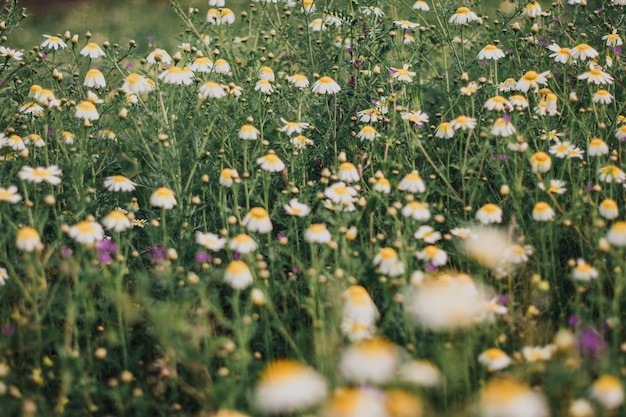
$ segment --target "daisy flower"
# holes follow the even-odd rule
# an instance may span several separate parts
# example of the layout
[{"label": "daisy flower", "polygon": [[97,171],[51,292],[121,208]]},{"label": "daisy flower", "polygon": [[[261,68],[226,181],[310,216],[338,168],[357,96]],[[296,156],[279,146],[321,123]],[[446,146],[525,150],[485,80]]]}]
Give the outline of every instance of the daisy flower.
[{"label": "daisy flower", "polygon": [[226,243],[226,239],[212,233],[205,233],[198,231],[195,234],[195,243],[207,249],[215,252],[219,251],[223,249]]},{"label": "daisy flower", "polygon": [[530,160],[531,168],[533,172],[545,173],[549,171],[551,167],[551,159],[549,155],[544,152],[541,151],[534,153]]},{"label": "daisy flower", "polygon": [[29,166],[23,166],[18,173],[18,177],[23,180],[29,182],[38,184],[44,182],[53,185],[57,185],[61,183],[60,175],[61,177],[62,172],[56,165],[52,165],[48,167],[41,167],[33,168]]},{"label": "daisy flower", "polygon": [[507,368],[512,362],[511,358],[503,351],[497,348],[490,348],[483,352],[478,356],[478,362],[485,366],[488,372],[493,372]]},{"label": "daisy flower", "polygon": [[413,78],[417,73],[409,70],[410,66],[409,64],[404,64],[402,69],[390,67],[391,76],[399,81],[403,82],[407,82],[409,83],[413,81]]},{"label": "daisy flower", "polygon": [[288,135],[297,134],[302,134],[303,130],[309,128],[310,124],[305,122],[290,122],[281,117],[282,124],[284,125],[280,128],[280,132],[288,133]]},{"label": "daisy flower", "polygon": [[225,92],[224,86],[212,81],[207,81],[200,86],[198,90],[198,96],[201,100],[205,100],[208,98],[216,99],[220,99],[228,95],[226,91]]},{"label": "daisy flower", "polygon": [[592,67],[586,73],[580,74],[577,78],[581,80],[586,80],[590,84],[602,85],[607,84],[613,84],[613,77],[607,73],[598,68]]},{"label": "daisy flower", "polygon": [[589,282],[594,279],[598,278],[598,271],[583,259],[579,258],[576,262],[576,266],[572,270],[572,278],[577,281],[585,282]]},{"label": "daisy flower", "polygon": [[353,163],[349,162],[343,162],[339,167],[337,175],[338,180],[347,183],[359,182],[360,178],[359,172],[357,168]]},{"label": "daisy flower", "polygon": [[112,230],[116,232],[121,232],[125,230],[133,227],[132,221],[128,218],[126,210],[119,208],[113,210],[106,215],[101,221],[102,225],[108,230]]},{"label": "daisy flower", "polygon": [[368,140],[368,141],[372,141],[378,137],[380,137],[380,135],[374,127],[370,125],[366,125],[357,133],[356,137],[361,140],[363,141]]},{"label": "daisy flower", "polygon": [[553,43],[548,46],[549,51],[554,52],[548,56],[553,58],[555,62],[565,64],[569,61],[570,57],[570,48],[560,47],[557,43]]},{"label": "daisy flower", "polygon": [[160,187],[151,194],[150,201],[151,206],[155,207],[159,207],[165,209],[171,209],[178,204],[174,196],[174,192],[170,189],[166,187]]},{"label": "daisy flower", "polygon": [[270,172],[279,172],[284,170],[286,166],[282,160],[274,153],[270,151],[265,155],[257,159],[256,162],[263,170]]},{"label": "daisy flower", "polygon": [[398,185],[398,190],[402,191],[406,191],[412,193],[422,193],[426,191],[426,188],[422,178],[416,170],[415,170],[410,173],[406,174],[401,180]]},{"label": "daisy flower", "polygon": [[546,222],[554,220],[555,213],[548,203],[541,201],[536,203],[533,209],[532,213],[532,217],[535,221],[539,221]]},{"label": "daisy flower", "polygon": [[518,81],[516,85],[516,89],[523,92],[526,92],[532,89],[536,92],[539,84],[543,85],[547,84],[547,80],[550,75],[550,71],[546,71],[541,73],[536,72],[531,70],[526,72]]},{"label": "daisy flower", "polygon": [[310,243],[326,244],[332,241],[332,236],[330,232],[327,228],[326,224],[322,223],[315,223],[317,224],[312,224],[305,230],[304,235],[304,240]]},{"label": "daisy flower", "polygon": [[273,226],[270,218],[268,212],[264,208],[260,207],[253,207],[246,215],[241,223],[251,232],[257,232],[263,234],[271,232],[273,230]]},{"label": "daisy flower", "polygon": [[460,115],[450,122],[451,126],[456,130],[464,130],[462,131],[470,130],[475,128],[477,123],[476,119],[464,115]]},{"label": "daisy flower", "polygon": [[594,93],[592,100],[595,103],[609,105],[607,104],[613,103],[612,102],[614,98],[608,91],[604,89],[600,89]]},{"label": "daisy flower", "polygon": [[504,53],[501,49],[494,45],[488,44],[480,51],[477,57],[480,60],[497,60],[505,57]]},{"label": "daisy flower", "polygon": [[398,349],[394,344],[384,339],[375,336],[374,338],[354,343],[342,351],[339,358],[338,370],[342,377],[351,382],[358,384],[380,384],[389,381],[394,375],[399,364]]},{"label": "daisy flower", "polygon": [[254,252],[258,248],[258,244],[256,242],[252,237],[245,233],[241,233],[231,239],[229,243],[229,249],[232,251],[237,252],[242,254],[246,254]]},{"label": "daisy flower", "polygon": [[67,232],[70,238],[74,239],[78,243],[89,246],[93,246],[95,243],[104,239],[104,231],[99,223],[89,220],[84,220],[75,225],[71,226]]},{"label": "daisy flower", "polygon": [[621,381],[616,377],[608,374],[604,374],[595,380],[590,389],[590,397],[606,410],[614,410],[623,404],[625,395]]},{"label": "daisy flower", "polygon": [[167,64],[171,64],[172,60],[169,54],[164,50],[159,48],[155,48],[146,58],[146,61],[151,64],[162,63]]},{"label": "daisy flower", "polygon": [[501,223],[503,213],[501,208],[497,204],[489,203],[484,205],[477,211],[476,215],[476,219],[483,224]]},{"label": "daisy flower", "polygon": [[45,41],[39,46],[42,48],[46,48],[51,50],[55,50],[64,49],[68,46],[66,44],[60,37],[56,36],[44,35]]},{"label": "daisy flower", "polygon": [[228,264],[224,273],[224,281],[232,288],[236,290],[242,290],[250,286],[253,282],[253,277],[251,272],[247,264],[240,260],[233,260]]},{"label": "daisy flower", "polygon": [[324,378],[312,368],[290,359],[281,359],[270,362],[263,370],[254,390],[254,400],[257,406],[262,412],[270,414],[282,414],[295,412],[307,409],[320,403],[327,397],[327,384]]},{"label": "daisy flower", "polygon": [[341,89],[338,83],[331,78],[327,76],[323,76],[313,84],[312,89],[313,93],[318,94],[328,94],[332,95],[338,93]]},{"label": "daisy flower", "polygon": [[159,74],[158,78],[162,80],[164,83],[174,85],[191,85],[194,81],[195,77],[193,72],[190,68],[186,66],[182,68],[180,67],[173,66]]},{"label": "daisy flower", "polygon": [[32,252],[36,250],[41,250],[43,247],[39,234],[35,228],[29,227],[23,227],[18,230],[16,237],[16,242],[15,244],[17,248],[26,252]]},{"label": "daisy flower", "polygon": [[608,183],[622,183],[626,178],[626,173],[616,166],[614,165],[609,165],[602,167],[599,171],[599,180]]},{"label": "daisy flower", "polygon": [[439,125],[436,129],[435,133],[435,137],[445,139],[449,139],[453,137],[454,137],[455,131],[455,130],[452,124],[448,122],[443,122],[439,124]]},{"label": "daisy flower", "polygon": [[380,273],[393,277],[401,275],[405,273],[403,262],[398,259],[397,251],[390,247],[380,248],[373,260],[373,264],[377,266]]},{"label": "daisy flower", "polygon": [[288,215],[292,216],[301,217],[306,217],[310,212],[310,208],[308,205],[301,203],[295,198],[290,200],[289,204],[283,206]]},{"label": "daisy flower", "polygon": [[619,214],[619,209],[616,201],[610,198],[605,198],[600,204],[598,208],[599,214],[606,219],[611,220],[617,218]]},{"label": "daisy flower", "polygon": [[21,201],[22,199],[21,195],[17,192],[18,190],[16,186],[11,185],[7,188],[0,187],[0,201],[8,202],[12,204],[15,204]]},{"label": "daisy flower", "polygon": [[478,16],[472,11],[467,7],[459,7],[453,15],[449,18],[448,22],[453,24],[462,25],[471,22],[479,20]]},{"label": "daisy flower", "polygon": [[498,95],[490,98],[485,102],[484,108],[488,109],[488,110],[497,112],[508,111],[512,111],[513,107],[511,103],[504,97]]},{"label": "daisy flower", "polygon": [[571,57],[577,60],[584,61],[588,58],[591,59],[598,57],[599,53],[594,48],[589,45],[585,43],[580,44],[571,49],[570,53]]},{"label": "daisy flower", "polygon": [[408,203],[402,208],[401,212],[404,217],[410,217],[418,221],[425,221],[431,218],[431,214],[428,205],[429,204],[416,201],[413,201]]},{"label": "daisy flower", "polygon": [[105,54],[101,47],[97,44],[93,42],[90,42],[83,47],[79,53],[83,56],[88,57],[91,59],[96,59],[100,57],[105,56]]},{"label": "daisy flower", "polygon": [[254,125],[248,124],[244,124],[246,125],[242,125],[238,133],[238,137],[243,140],[256,140],[260,134],[260,132]]}]

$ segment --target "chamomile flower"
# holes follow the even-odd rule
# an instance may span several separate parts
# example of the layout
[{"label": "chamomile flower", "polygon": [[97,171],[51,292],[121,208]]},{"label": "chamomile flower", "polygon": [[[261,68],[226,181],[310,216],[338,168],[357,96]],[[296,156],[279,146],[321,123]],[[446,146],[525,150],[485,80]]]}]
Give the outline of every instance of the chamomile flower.
[{"label": "chamomile flower", "polygon": [[235,23],[235,14],[231,9],[227,8],[221,8],[218,10],[214,9],[210,9],[207,13],[207,22],[216,25],[229,25]]},{"label": "chamomile flower", "polygon": [[151,64],[161,63],[166,64],[171,64],[172,60],[168,52],[163,49],[156,48],[146,57],[146,61]]},{"label": "chamomile flower", "polygon": [[341,353],[338,366],[340,374],[347,380],[359,384],[380,384],[389,381],[395,374],[399,361],[398,349],[394,344],[384,339],[377,337],[360,341],[349,346]]},{"label": "chamomile flower", "polygon": [[284,414],[307,409],[322,402],[327,397],[327,384],[324,378],[313,369],[291,359],[280,359],[270,362],[263,370],[254,391],[254,399],[257,406],[261,411],[270,414]]},{"label": "chamomile flower", "polygon": [[522,13],[530,18],[535,18],[540,16],[542,12],[542,9],[540,4],[537,0],[533,2],[528,4],[523,7]]},{"label": "chamomile flower", "polygon": [[590,390],[590,397],[606,410],[613,410],[621,406],[624,401],[625,395],[623,386],[621,382],[617,377],[607,374],[603,374],[597,379],[593,383]]},{"label": "chamomile flower", "polygon": [[339,167],[337,175],[338,180],[347,183],[351,183],[360,181],[360,176],[359,172],[357,168],[353,163],[349,162],[343,162]]},{"label": "chamomile flower", "polygon": [[71,226],[68,230],[68,235],[78,243],[89,246],[93,246],[95,243],[104,239],[104,231],[99,223],[92,220],[84,220],[75,225]]},{"label": "chamomile flower", "polygon": [[516,89],[523,92],[527,92],[531,89],[538,92],[538,85],[543,85],[547,84],[547,80],[550,75],[550,71],[546,71],[541,73],[536,72],[531,70],[526,72],[518,81],[516,85]]},{"label": "chamomile flower", "polygon": [[391,184],[389,180],[383,176],[380,176],[382,177],[376,179],[373,186],[374,191],[379,192],[385,194],[389,194],[391,191]]},{"label": "chamomile flower", "polygon": [[139,74],[131,73],[125,79],[122,88],[127,94],[143,94],[151,91],[150,83],[149,85],[147,78]]},{"label": "chamomile flower", "polygon": [[296,87],[299,88],[303,89],[308,87],[309,86],[309,82],[308,78],[304,75],[300,74],[293,74],[287,78],[287,81]]},{"label": "chamomile flower", "polygon": [[38,116],[42,114],[43,114],[44,110],[38,103],[32,102],[28,102],[24,104],[19,108],[20,113],[29,114],[33,116]]},{"label": "chamomile flower", "polygon": [[216,99],[220,99],[227,96],[227,92],[225,91],[224,86],[217,83],[213,81],[207,81],[200,86],[198,90],[198,96],[201,100],[205,100],[208,98]]},{"label": "chamomile flower", "polygon": [[122,175],[114,175],[106,178],[104,182],[104,186],[107,191],[116,192],[130,192],[134,191],[136,187],[136,183],[126,177]]},{"label": "chamomile flower", "polygon": [[4,286],[9,278],[9,275],[6,269],[7,268],[0,267],[0,286]]},{"label": "chamomile flower", "polygon": [[442,266],[446,264],[448,259],[447,253],[442,249],[434,245],[428,245],[422,250],[416,253],[417,259],[423,260],[433,265],[438,266]]},{"label": "chamomile flower", "polygon": [[626,140],[626,124],[622,124],[622,125],[618,127],[615,131],[615,137],[619,140],[623,141]]},{"label": "chamomile flower", "polygon": [[346,205],[348,206],[356,201],[357,190],[355,188],[348,186],[343,182],[336,182],[324,190],[324,196],[329,199],[330,199],[332,203]]},{"label": "chamomile flower", "polygon": [[480,51],[477,57],[480,60],[497,60],[505,57],[504,53],[501,49],[494,45],[488,44]]},{"label": "chamomile flower", "polygon": [[533,209],[532,214],[532,218],[536,221],[546,222],[554,220],[555,213],[548,203],[541,201],[536,203]]},{"label": "chamomile flower", "polygon": [[553,43],[548,46],[549,50],[553,53],[548,56],[553,58],[555,62],[565,64],[570,60],[570,48],[562,47],[555,43]]},{"label": "chamomile flower", "polygon": [[579,258],[576,262],[576,266],[572,270],[572,278],[577,281],[588,282],[598,277],[598,271],[583,259]]},{"label": "chamomile flower", "polygon": [[478,16],[472,11],[467,7],[459,7],[454,14],[453,13],[447,22],[452,24],[463,25],[475,21],[479,20]]},{"label": "chamomile flower", "polygon": [[19,152],[26,149],[26,143],[23,138],[15,134],[13,134],[7,137],[3,137],[0,143],[0,147],[6,147],[10,148],[14,151]]},{"label": "chamomile flower", "polygon": [[462,131],[470,130],[475,128],[477,123],[476,119],[464,115],[460,115],[450,122],[451,126],[456,130],[464,130]]},{"label": "chamomile flower", "polygon": [[298,135],[291,138],[290,142],[295,148],[300,149],[306,149],[307,146],[310,146],[314,144],[313,140],[312,140],[307,137],[303,135]]},{"label": "chamomile flower", "polygon": [[623,43],[622,39],[618,33],[617,35],[617,31],[618,30],[614,29],[611,34],[604,35],[601,39],[606,41],[606,45],[610,47],[618,47],[622,45]]},{"label": "chamomile flower", "polygon": [[194,72],[201,73],[210,73],[213,69],[213,62],[210,58],[202,56],[198,56],[188,67]]},{"label": "chamomile flower", "polygon": [[238,134],[238,137],[243,140],[255,140],[259,138],[260,132],[254,125],[249,124],[245,124],[240,127]]},{"label": "chamomile flower", "polygon": [[316,7],[314,3],[314,0],[302,0],[302,6],[301,10],[303,13],[310,14],[314,13],[316,9]]},{"label": "chamomile flower", "polygon": [[427,11],[431,10],[430,9],[429,5],[423,0],[417,0],[412,6],[414,10]]},{"label": "chamomile flower", "polygon": [[256,82],[254,90],[259,91],[264,94],[269,94],[273,93],[274,90],[272,86],[271,82],[261,79]]},{"label": "chamomile flower", "polygon": [[83,47],[79,53],[83,56],[88,57],[91,59],[97,59],[97,58],[105,56],[105,54],[101,47],[97,44],[93,42],[90,42]]},{"label": "chamomile flower", "polygon": [[549,171],[551,167],[551,159],[549,155],[544,152],[541,151],[534,153],[530,160],[531,168],[533,172],[545,173]]},{"label": "chamomile flower", "polygon": [[361,13],[366,16],[368,16],[372,15],[376,17],[380,17],[384,16],[384,13],[382,9],[378,7],[374,6],[370,6],[366,7],[362,7],[361,9]]},{"label": "chamomile flower", "polygon": [[423,127],[425,123],[428,123],[429,119],[429,115],[419,110],[412,110],[414,111],[402,112],[401,115],[402,120],[407,120],[407,121],[420,127]]},{"label": "chamomile flower", "polygon": [[434,244],[439,241],[442,237],[441,232],[434,230],[431,226],[423,225],[418,228],[418,229],[414,234],[415,238],[429,244]]},{"label": "chamomile flower", "polygon": [[330,232],[327,228],[326,224],[322,223],[311,224],[304,232],[304,240],[310,243],[326,244],[332,241],[332,236]]},{"label": "chamomile flower", "polygon": [[519,244],[513,244],[507,247],[503,252],[503,257],[505,261],[511,264],[516,265],[524,264],[529,260],[529,256],[533,254],[533,250],[532,246],[528,245],[523,246]]},{"label": "chamomile flower", "polygon": [[452,124],[448,122],[442,122],[437,127],[434,135],[438,138],[447,139],[454,137],[455,131],[455,130]]},{"label": "chamomile flower", "polygon": [[413,201],[408,203],[402,208],[401,212],[404,217],[409,217],[415,220],[420,221],[425,221],[431,218],[431,214],[428,205],[429,204],[416,201]]},{"label": "chamomile flower", "polygon": [[424,387],[435,387],[440,385],[442,378],[441,373],[437,367],[432,363],[426,360],[413,360],[403,364],[398,373],[398,376],[401,381]]},{"label": "chamomile flower", "polygon": [[511,358],[503,351],[498,348],[491,348],[482,352],[478,357],[478,362],[486,367],[487,371],[492,372],[498,371],[507,368],[512,362]]},{"label": "chamomile flower", "polygon": [[17,187],[14,185],[10,185],[8,188],[0,187],[0,202],[7,202],[13,204],[20,202],[22,198],[18,191]]},{"label": "chamomile flower", "polygon": [[247,228],[248,231],[253,232],[264,234],[271,232],[273,230],[273,226],[270,218],[268,212],[264,208],[260,207],[253,207],[246,215],[241,223]]},{"label": "chamomile flower", "polygon": [[335,390],[332,396],[321,412],[320,417],[390,417],[386,407],[386,398],[383,392],[371,387],[364,388],[340,388]]},{"label": "chamomile flower", "polygon": [[580,74],[577,78],[581,80],[586,80],[590,84],[602,85],[609,84],[613,84],[613,77],[607,73],[596,67],[592,67],[586,72]]},{"label": "chamomile flower", "polygon": [[108,213],[101,221],[102,225],[108,230],[112,230],[116,232],[121,232],[133,227],[131,220],[128,217],[126,211],[121,209],[122,208],[117,208]]},{"label": "chamomile flower", "polygon": [[366,125],[361,128],[361,130],[357,133],[356,137],[361,140],[363,141],[367,140],[368,141],[372,141],[378,137],[380,137],[380,135],[374,127],[370,125]]},{"label": "chamomile flower", "polygon": [[44,35],[45,40],[40,46],[41,48],[45,48],[51,50],[57,50],[64,49],[68,46],[67,45],[60,37],[56,36]]},{"label": "chamomile flower", "polygon": [[313,18],[309,24],[309,28],[314,32],[318,32],[325,31],[327,28],[325,24],[323,19],[319,18],[315,18],[314,20]]},{"label": "chamomile flower", "polygon": [[85,120],[86,122],[100,119],[99,118],[99,114],[96,107],[94,103],[88,100],[80,102],[76,107],[75,117]]},{"label": "chamomile flower", "polygon": [[588,59],[593,59],[599,56],[598,51],[586,43],[582,43],[578,45],[571,49],[570,53],[571,57],[577,60],[584,61]]},{"label": "chamomile flower", "polygon": [[621,247],[626,246],[626,221],[616,221],[611,227],[607,233],[606,238],[610,244],[617,247]]},{"label": "chamomile flower", "polygon": [[600,89],[595,92],[593,96],[592,101],[595,103],[609,105],[607,104],[613,103],[612,102],[614,98],[608,91],[604,89]]},{"label": "chamomile flower", "polygon": [[309,128],[310,124],[305,122],[292,122],[288,121],[283,118],[280,118],[283,125],[280,129],[280,131],[291,135],[295,133],[300,135],[304,130]]},{"label": "chamomile flower", "polygon": [[409,70],[410,66],[409,64],[404,64],[402,69],[392,67],[390,68],[391,76],[398,81],[405,82],[409,83],[413,81],[413,78],[417,73]]},{"label": "chamomile flower", "polygon": [[393,22],[396,27],[403,29],[413,29],[417,28],[421,25],[420,24],[406,20],[398,20]]},{"label": "chamomile flower", "polygon": [[215,252],[219,251],[223,249],[226,243],[226,239],[212,233],[205,233],[198,231],[195,234],[195,243],[207,249]]},{"label": "chamomile flower", "polygon": [[23,51],[20,51],[9,48],[4,46],[0,46],[0,56],[5,58],[8,59],[12,59],[17,61],[21,61],[22,60],[24,55]]},{"label": "chamomile flower", "polygon": [[490,98],[485,102],[484,108],[493,111],[497,112],[508,111],[512,111],[513,107],[511,103],[504,97],[498,95]]},{"label": "chamomile flower", "polygon": [[491,203],[487,203],[478,210],[476,214],[476,218],[480,223],[485,224],[501,223],[503,214],[502,210],[498,205]]},{"label": "chamomile flower", "polygon": [[265,80],[273,83],[275,81],[275,77],[274,72],[270,67],[264,66],[259,69],[258,76],[259,79]]},{"label": "chamomile flower", "polygon": [[270,151],[265,155],[261,157],[257,158],[256,163],[260,165],[261,169],[269,172],[279,172],[284,170],[286,166],[282,160],[274,153]]},{"label": "chamomile flower", "polygon": [[83,85],[87,87],[97,89],[106,86],[106,81],[102,72],[97,69],[92,68],[86,73]]},{"label": "chamomile flower", "polygon": [[514,106],[516,110],[520,111],[526,109],[529,105],[528,101],[524,96],[520,95],[514,95],[509,98],[509,102]]},{"label": "chamomile flower", "polygon": [[323,76],[313,84],[312,89],[313,93],[318,94],[328,94],[332,95],[338,93],[341,89],[338,83],[331,78],[327,76]]},{"label": "chamomile flower", "polygon": [[566,141],[562,142],[557,140],[556,143],[551,146],[549,150],[549,153],[561,159],[565,158],[574,147],[570,142]]},{"label": "chamomile flower", "polygon": [[242,290],[250,286],[253,282],[253,277],[249,267],[246,263],[240,260],[233,260],[228,264],[224,273],[224,281],[231,287],[236,290]]},{"label": "chamomile flower", "polygon": [[493,125],[490,132],[492,135],[502,137],[508,137],[514,134],[516,130],[512,123],[510,121],[510,116],[504,116],[497,119],[496,120]]},{"label": "chamomile flower", "polygon": [[379,317],[379,312],[373,300],[365,288],[359,285],[354,285],[347,289],[343,294],[344,303],[342,311],[342,319],[366,325],[373,325]]},{"label": "chamomile flower", "polygon": [[371,339],[375,334],[377,330],[375,324],[364,324],[359,322],[344,318],[341,322],[341,330],[343,334],[347,337],[350,342],[358,342],[364,340]]},{"label": "chamomile flower", "polygon": [[401,180],[398,185],[398,190],[413,193],[422,193],[426,191],[426,188],[422,178],[419,174],[418,171],[414,170],[404,176]]},{"label": "chamomile flower", "polygon": [[380,248],[373,260],[373,264],[377,266],[380,273],[393,277],[401,275],[405,273],[404,263],[398,259],[397,251],[390,247]]},{"label": "chamomile flower", "polygon": [[162,80],[164,83],[174,85],[191,85],[194,81],[195,76],[192,70],[188,66],[183,67],[179,67],[173,66],[159,74],[158,78]]},{"label": "chamomile flower", "polygon": [[38,184],[45,182],[52,185],[57,185],[61,183],[60,175],[62,175],[62,171],[56,165],[52,165],[47,167],[38,167],[34,168],[24,165],[18,173],[18,177],[23,180],[29,182],[33,183]]},{"label": "chamomile flower", "polygon": [[480,411],[480,415],[492,417],[545,417],[549,416],[549,410],[544,398],[539,392],[516,380],[509,378],[496,378],[490,380],[483,388],[480,397],[479,405]]},{"label": "chamomile flower", "polygon": [[622,183],[626,178],[626,173],[616,166],[614,165],[607,165],[599,169],[599,180],[608,183]]},{"label": "chamomile flower", "polygon": [[610,198],[605,198],[600,204],[598,208],[599,214],[606,219],[611,220],[617,218],[619,214],[619,208],[616,201]]},{"label": "chamomile flower", "polygon": [[16,236],[16,240],[15,244],[17,248],[26,252],[32,252],[36,250],[41,250],[43,247],[39,234],[36,229],[27,226],[19,229]]},{"label": "chamomile flower", "polygon": [[242,254],[246,254],[254,252],[258,247],[258,245],[254,239],[250,235],[243,233],[241,233],[232,238],[229,243],[229,249]]},{"label": "chamomile flower", "polygon": [[473,82],[469,82],[466,86],[460,88],[460,91],[463,96],[465,96],[469,97],[475,94],[481,87],[476,82],[472,81]]},{"label": "chamomile flower", "polygon": [[296,198],[290,200],[289,204],[283,206],[288,215],[292,216],[301,217],[306,217],[310,212],[310,207],[304,203],[300,203]]},{"label": "chamomile flower", "polygon": [[178,204],[177,203],[174,193],[170,188],[164,187],[160,187],[153,192],[150,198],[150,202],[151,206],[166,209],[171,209]]},{"label": "chamomile flower", "polygon": [[230,64],[224,59],[219,58],[215,62],[213,68],[214,72],[218,74],[228,74],[231,70]]},{"label": "chamomile flower", "polygon": [[551,179],[548,187],[543,183],[539,183],[538,185],[540,189],[552,194],[563,194],[567,191],[565,187],[566,183],[566,182],[561,180],[555,179]]}]

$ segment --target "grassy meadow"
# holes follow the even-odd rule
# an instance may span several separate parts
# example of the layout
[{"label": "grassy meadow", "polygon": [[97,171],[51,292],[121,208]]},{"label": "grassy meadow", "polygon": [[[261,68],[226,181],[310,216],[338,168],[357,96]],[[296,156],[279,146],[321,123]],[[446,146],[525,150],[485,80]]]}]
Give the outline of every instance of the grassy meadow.
[{"label": "grassy meadow", "polygon": [[[485,4],[426,1],[264,0],[250,4],[173,0],[167,3],[128,2],[128,10],[94,5],[88,12],[99,17],[91,29],[74,9],[48,30],[44,20],[30,22],[20,4],[5,1],[0,31],[0,391],[0,414],[8,416],[167,416],[472,417],[623,416],[626,346],[624,319],[626,275],[625,165],[626,114],[622,44],[625,0],[502,3],[497,10]],[[162,19],[131,19],[148,6],[168,14]]]}]

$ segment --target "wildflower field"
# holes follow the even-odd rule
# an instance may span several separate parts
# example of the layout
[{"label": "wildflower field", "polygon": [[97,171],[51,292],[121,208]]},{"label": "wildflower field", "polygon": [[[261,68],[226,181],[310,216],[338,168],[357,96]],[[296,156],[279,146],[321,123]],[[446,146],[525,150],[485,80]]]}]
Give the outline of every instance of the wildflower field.
[{"label": "wildflower field", "polygon": [[170,8],[181,24],[175,48],[163,49],[157,37],[144,54],[146,40],[116,39],[94,42],[97,34],[40,32],[39,44],[20,50],[12,43],[25,15],[17,2],[5,2],[0,29],[0,315],[0,416],[244,416],[395,417],[446,416],[520,417],[622,415],[626,369],[625,291],[626,280],[625,159],[626,119],[622,38],[626,29],[624,0],[512,3],[503,11],[487,14],[481,4],[447,1],[287,0],[255,2],[238,14],[220,0],[198,8],[182,0],[171,0]]}]

